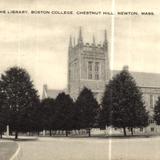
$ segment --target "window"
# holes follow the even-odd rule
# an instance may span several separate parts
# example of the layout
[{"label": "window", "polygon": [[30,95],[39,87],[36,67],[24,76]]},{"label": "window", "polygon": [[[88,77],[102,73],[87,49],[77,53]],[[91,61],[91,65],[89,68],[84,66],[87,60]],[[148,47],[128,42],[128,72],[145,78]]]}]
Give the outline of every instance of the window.
[{"label": "window", "polygon": [[150,108],[154,108],[154,96],[152,95],[150,95]]},{"label": "window", "polygon": [[95,72],[99,72],[99,62],[96,62],[95,65]]},{"label": "window", "polygon": [[95,79],[98,80],[99,80],[99,74],[95,74]]},{"label": "window", "polygon": [[98,80],[100,79],[100,74],[99,76],[100,70],[100,64],[101,63],[97,62],[95,64],[95,79]]},{"label": "window", "polygon": [[77,63],[75,62],[73,63],[72,64],[70,68],[70,75],[72,80],[76,80],[78,76],[77,71]]},{"label": "window", "polygon": [[140,128],[140,132],[143,132],[143,128]]},{"label": "window", "polygon": [[88,68],[87,72],[88,70],[87,75],[88,73],[88,79],[92,79],[99,80],[100,78],[100,62],[96,62],[88,61]]},{"label": "window", "polygon": [[151,119],[149,121],[150,125],[152,123],[154,123],[154,121],[155,120]]},{"label": "window", "polygon": [[88,79],[93,79],[93,74],[92,76],[93,70],[93,63],[94,62],[90,61],[88,63]]},{"label": "window", "polygon": [[88,79],[92,79],[92,73],[89,73],[88,75]]},{"label": "window", "polygon": [[154,128],[151,128],[151,132],[154,132]]},{"label": "window", "polygon": [[88,70],[92,72],[93,62],[89,61],[88,64]]}]

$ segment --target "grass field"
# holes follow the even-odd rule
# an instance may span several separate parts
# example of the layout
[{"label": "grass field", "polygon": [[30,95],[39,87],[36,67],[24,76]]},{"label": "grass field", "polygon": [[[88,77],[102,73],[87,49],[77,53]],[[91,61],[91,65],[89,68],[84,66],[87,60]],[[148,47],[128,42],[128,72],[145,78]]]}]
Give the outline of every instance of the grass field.
[{"label": "grass field", "polygon": [[0,141],[0,160],[9,160],[11,157],[16,151],[18,146],[17,143],[13,142],[8,142]]},{"label": "grass field", "polygon": [[42,137],[37,140],[31,141],[33,140],[27,141],[18,141],[21,147],[23,153],[22,154],[21,160],[160,160],[160,137],[134,137],[110,138],[100,138],[92,137],[90,138],[86,137],[80,138],[72,137],[74,138],[68,137],[69,138],[63,137]]}]

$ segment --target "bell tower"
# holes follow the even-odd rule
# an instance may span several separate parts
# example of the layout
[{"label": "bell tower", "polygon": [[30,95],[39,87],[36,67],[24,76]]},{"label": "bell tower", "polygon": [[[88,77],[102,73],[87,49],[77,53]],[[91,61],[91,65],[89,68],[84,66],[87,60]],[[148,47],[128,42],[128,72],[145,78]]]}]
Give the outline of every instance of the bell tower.
[{"label": "bell tower", "polygon": [[74,41],[74,47],[72,43],[72,38],[71,36],[69,41],[68,58],[68,91],[70,95],[74,98],[77,98],[81,90],[85,87],[90,88],[99,102],[100,102],[102,96],[105,88],[105,86],[108,82],[110,78],[109,58],[108,53],[107,31],[105,30],[103,34],[103,44],[98,44],[97,45],[95,36],[93,36],[93,41],[91,44],[87,43],[84,43],[82,29],[80,26],[77,42],[77,45]]}]

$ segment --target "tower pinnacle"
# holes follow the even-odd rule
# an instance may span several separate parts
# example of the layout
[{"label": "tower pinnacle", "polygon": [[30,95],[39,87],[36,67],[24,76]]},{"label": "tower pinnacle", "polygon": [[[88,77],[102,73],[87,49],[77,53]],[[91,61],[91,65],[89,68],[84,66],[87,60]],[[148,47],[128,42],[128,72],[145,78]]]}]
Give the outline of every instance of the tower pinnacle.
[{"label": "tower pinnacle", "polygon": [[82,29],[80,26],[79,32],[78,43],[79,44],[83,44]]},{"label": "tower pinnacle", "polygon": [[108,44],[107,39],[107,32],[105,28],[104,33],[104,41],[103,46],[107,47],[107,42]]},{"label": "tower pinnacle", "polygon": [[104,41],[107,42],[107,32],[105,28],[104,35]]}]

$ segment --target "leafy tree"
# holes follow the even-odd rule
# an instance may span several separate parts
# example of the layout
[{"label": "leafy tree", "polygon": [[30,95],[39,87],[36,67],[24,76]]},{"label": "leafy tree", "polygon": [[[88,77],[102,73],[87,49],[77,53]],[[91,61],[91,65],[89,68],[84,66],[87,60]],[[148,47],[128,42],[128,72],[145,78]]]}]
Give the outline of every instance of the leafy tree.
[{"label": "leafy tree", "polygon": [[18,137],[18,132],[23,131],[21,132],[25,132],[31,130],[31,125],[33,128],[33,123],[32,125],[33,120],[32,113],[34,109],[35,106],[36,108],[38,104],[39,106],[39,98],[37,94],[37,90],[35,90],[33,83],[31,80],[29,75],[26,70],[18,67],[13,67],[9,69],[1,76],[2,84],[2,90],[5,96],[5,104],[7,109],[8,107],[9,117],[9,121],[8,123],[11,129],[11,130],[15,131],[15,139],[19,138]]},{"label": "leafy tree", "polygon": [[47,99],[43,99],[41,102],[41,111],[43,114],[41,118],[42,118],[43,129],[51,131],[50,132],[50,137],[51,135],[52,128],[54,129],[56,123],[55,120],[55,100],[51,98],[45,98]]},{"label": "leafy tree", "polygon": [[80,118],[81,110],[79,106],[78,108],[76,103],[74,104],[73,113],[73,129],[76,130],[80,130],[81,128],[81,116]]},{"label": "leafy tree", "polygon": [[65,130],[66,132],[66,136],[68,136],[68,131],[69,131],[73,129],[73,114],[74,112],[73,107],[74,107],[72,98],[68,95],[63,92],[61,93],[56,97],[55,101],[56,109],[55,116],[55,120],[56,124],[57,124],[55,129],[61,130]]},{"label": "leafy tree", "polygon": [[83,129],[87,129],[88,131],[89,137],[90,135],[90,130],[95,126],[97,113],[99,106],[96,100],[93,95],[92,91],[89,89],[85,87],[80,93],[77,99],[76,104],[77,109],[79,114],[77,119],[79,120],[77,121],[79,126],[79,128]]},{"label": "leafy tree", "polygon": [[39,132],[42,131],[43,127],[42,126],[42,119],[43,121],[42,117],[43,113],[41,111],[40,102],[41,101],[37,100],[36,104],[32,106],[32,105],[27,107],[23,110],[21,112],[19,115],[19,120],[23,120],[23,124],[22,122],[19,127],[20,129],[20,131],[25,132],[37,132],[39,136]]},{"label": "leafy tree", "polygon": [[7,123],[7,117],[8,119],[7,115],[7,111],[5,107],[3,106],[5,106],[4,101],[4,94],[2,93],[2,89],[0,92],[0,136],[2,139],[2,133],[5,131]]},{"label": "leafy tree", "polygon": [[125,69],[115,76],[113,78],[106,87],[103,99],[102,100],[101,124],[101,125],[105,126],[103,125],[111,126],[119,128],[123,128],[124,134],[126,137],[126,128],[130,128],[133,135],[133,128],[140,127],[144,127],[148,125],[148,113],[145,108],[142,98],[142,94],[136,85],[135,81],[128,71]]},{"label": "leafy tree", "polygon": [[158,97],[158,99],[155,105],[154,110],[154,120],[156,121],[157,125],[160,125],[160,97]]}]

